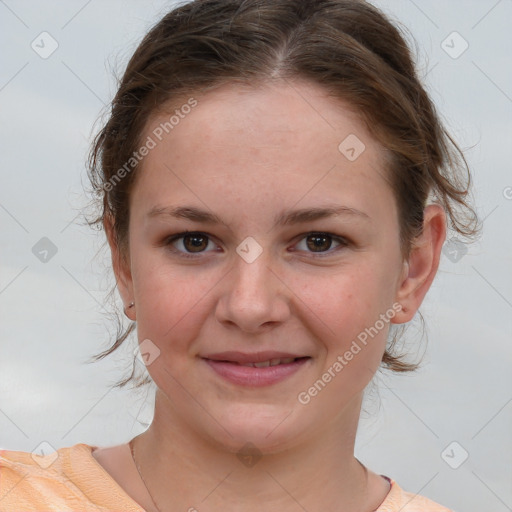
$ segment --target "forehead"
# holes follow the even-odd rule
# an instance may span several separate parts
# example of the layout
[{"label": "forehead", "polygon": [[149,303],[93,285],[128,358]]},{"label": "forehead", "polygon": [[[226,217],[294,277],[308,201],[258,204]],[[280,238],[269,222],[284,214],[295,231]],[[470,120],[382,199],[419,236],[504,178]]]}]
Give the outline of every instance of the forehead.
[{"label": "forehead", "polygon": [[[250,84],[236,82],[228,83],[203,94],[181,95],[155,113],[146,128],[147,133],[155,133],[158,139],[165,138],[172,145],[172,138],[185,149],[192,147],[197,151],[209,144],[236,149],[244,142],[250,150],[279,148],[284,150],[287,146],[308,141],[307,149],[311,154],[330,143],[335,149],[349,135],[357,136],[367,146],[373,146],[372,150],[383,151],[367,130],[355,109],[345,101],[332,97],[322,86],[303,80],[279,80]],[[187,134],[187,138],[179,136],[184,130]],[[326,144],[318,145],[319,139],[323,139]]]},{"label": "forehead", "polygon": [[[377,206],[378,202],[393,201],[392,192],[387,182],[385,167],[385,151],[370,134],[361,119],[348,104],[329,96],[322,87],[305,82],[280,81],[255,85],[229,84],[201,95],[182,96],[166,109],[153,116],[145,131],[143,139],[152,138],[155,144],[143,161],[140,184],[145,191],[145,198],[156,202],[189,189],[187,195],[202,192],[208,187],[208,193],[215,193],[217,197],[228,197],[231,189],[233,198],[253,193],[252,201],[278,197],[295,202],[302,197],[306,200],[317,200],[329,194],[331,202],[341,199]],[[166,188],[165,181],[173,182],[173,186]]]}]

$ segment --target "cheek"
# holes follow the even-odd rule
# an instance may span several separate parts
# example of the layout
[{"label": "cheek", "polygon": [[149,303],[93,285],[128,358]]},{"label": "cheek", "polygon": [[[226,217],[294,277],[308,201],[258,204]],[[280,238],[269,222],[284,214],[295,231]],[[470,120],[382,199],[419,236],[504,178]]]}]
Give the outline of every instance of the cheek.
[{"label": "cheek", "polygon": [[385,312],[390,306],[390,300],[392,300],[391,287],[383,269],[379,269],[374,265],[369,264],[365,265],[355,266],[338,272],[313,277],[299,277],[296,281],[299,290],[297,294],[306,308],[316,315],[325,325],[325,329],[333,335],[341,334],[343,338],[352,337],[379,318],[379,314]]},{"label": "cheek", "polygon": [[316,324],[323,326],[316,333],[322,342],[324,352],[316,378],[309,382],[304,382],[300,397],[314,399],[317,407],[341,412],[350,400],[364,390],[379,368],[386,345],[391,318],[395,315],[387,296],[383,295],[379,276],[368,268],[365,272],[356,272],[333,279],[326,280],[324,284],[329,293],[309,292],[308,305],[322,320]]},{"label": "cheek", "polygon": [[[353,387],[356,392],[365,386],[379,366],[386,344],[391,319],[394,315],[392,308],[392,295],[389,274],[380,266],[368,264],[321,278],[317,277],[312,285],[310,280],[304,280],[299,295],[302,300],[304,318],[309,318],[309,328],[321,341],[325,357],[323,368],[336,374],[338,386]],[[340,363],[344,368],[340,372]],[[331,368],[338,361],[336,368]]]},{"label": "cheek", "polygon": [[138,298],[137,313],[137,328],[139,340],[150,339],[163,351],[172,348],[173,353],[184,351],[198,335],[208,313],[208,297],[219,278],[205,271],[200,277],[192,266],[187,269],[174,267],[163,262],[161,257],[157,258],[153,257],[148,253],[139,258],[135,255],[133,259],[133,280],[135,294]]}]

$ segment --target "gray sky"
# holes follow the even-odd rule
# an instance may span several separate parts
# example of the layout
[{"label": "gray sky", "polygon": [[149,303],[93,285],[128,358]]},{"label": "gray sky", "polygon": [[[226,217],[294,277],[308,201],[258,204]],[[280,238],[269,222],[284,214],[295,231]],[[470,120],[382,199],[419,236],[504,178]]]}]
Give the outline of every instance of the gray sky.
[{"label": "gray sky", "polygon": [[[43,440],[58,448],[81,442],[100,445],[121,444],[141,432],[151,419],[152,405],[145,392],[113,391],[109,386],[128,371],[134,342],[121,354],[95,364],[83,364],[87,358],[108,346],[114,327],[107,317],[105,295],[112,282],[102,238],[84,225],[79,209],[85,204],[83,185],[88,183],[83,166],[95,120],[116,89],[112,70],[121,70],[144,33],[173,3],[161,1],[90,1],[42,2],[0,0],[0,142],[0,224],[2,231],[0,258],[0,448],[33,451]],[[418,62],[432,96],[453,135],[464,149],[474,174],[476,206],[484,222],[483,237],[462,256],[446,249],[438,276],[422,307],[429,337],[423,369],[411,376],[382,376],[375,381],[379,389],[367,403],[356,445],[356,455],[373,470],[391,477],[407,490],[420,493],[461,512],[512,511],[512,374],[510,370],[512,359],[512,68],[510,64],[512,0],[459,0],[443,1],[381,0],[373,2],[407,26],[419,44]]]}]

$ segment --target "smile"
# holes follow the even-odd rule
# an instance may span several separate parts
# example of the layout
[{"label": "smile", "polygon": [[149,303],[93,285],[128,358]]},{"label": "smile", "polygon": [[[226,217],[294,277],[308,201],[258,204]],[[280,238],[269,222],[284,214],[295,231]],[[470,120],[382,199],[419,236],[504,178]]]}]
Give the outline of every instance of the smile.
[{"label": "smile", "polygon": [[202,358],[205,362],[213,371],[216,375],[233,384],[249,387],[257,387],[274,385],[290,377],[306,366],[312,357],[302,357],[274,357],[263,360],[249,361],[243,361],[217,358],[219,359]]},{"label": "smile", "polygon": [[259,368],[291,363],[297,359],[295,358],[285,358],[281,359],[277,358],[278,359],[273,359],[265,361],[259,362],[240,363],[231,361],[225,361],[230,362],[244,366],[249,366]]}]

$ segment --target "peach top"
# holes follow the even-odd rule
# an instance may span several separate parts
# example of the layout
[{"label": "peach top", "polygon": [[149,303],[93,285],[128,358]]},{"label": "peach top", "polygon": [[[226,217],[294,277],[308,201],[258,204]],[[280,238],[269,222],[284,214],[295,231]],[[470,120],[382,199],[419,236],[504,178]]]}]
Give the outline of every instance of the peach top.
[{"label": "peach top", "polygon": [[[98,447],[82,443],[69,447],[64,447],[51,454],[40,456],[27,452],[20,451],[0,450],[0,512],[127,512],[145,512],[143,508],[133,500],[99,463],[92,455],[92,451]],[[403,491],[394,480],[385,477],[391,482],[391,489],[383,502],[375,512],[454,512],[422,496]]]}]

